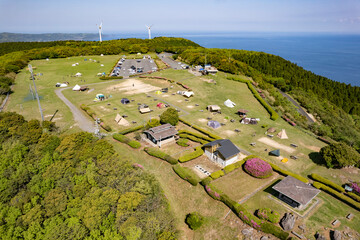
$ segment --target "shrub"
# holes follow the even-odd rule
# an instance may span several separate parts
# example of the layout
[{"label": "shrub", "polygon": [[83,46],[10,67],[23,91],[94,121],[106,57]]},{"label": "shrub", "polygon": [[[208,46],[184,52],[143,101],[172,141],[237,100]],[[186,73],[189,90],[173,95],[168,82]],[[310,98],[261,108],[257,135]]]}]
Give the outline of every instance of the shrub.
[{"label": "shrub", "polygon": [[159,126],[161,125],[160,120],[156,119],[157,118],[153,118],[149,120],[146,125],[146,129],[149,129],[154,127]]},{"label": "shrub", "polygon": [[185,167],[183,167],[179,164],[177,164],[173,166],[173,169],[178,176],[187,181],[194,186],[196,186],[200,180],[198,176],[190,169]]},{"label": "shrub", "polygon": [[158,148],[154,147],[150,148],[146,147],[145,149],[144,147],[144,151],[150,155],[154,157],[160,158],[160,159],[164,160],[173,165],[178,163],[177,159],[176,159],[165,153],[159,150]]},{"label": "shrub", "polygon": [[189,146],[188,141],[188,139],[184,138],[180,138],[176,143],[180,146],[184,147],[188,147]]},{"label": "shrub", "polygon": [[207,184],[209,185],[205,185],[204,187],[206,191],[212,198],[216,200],[220,200],[221,198],[221,196],[219,196],[223,193],[221,191],[216,189],[212,184]]},{"label": "shrub", "polygon": [[223,168],[223,170],[225,174],[225,175],[231,172],[240,167],[244,164],[247,159],[245,158],[243,159],[242,160],[229,165]]},{"label": "shrub", "polygon": [[188,226],[193,230],[200,228],[204,221],[203,215],[202,217],[198,212],[194,212],[186,215],[186,217],[185,221]]},{"label": "shrub", "polygon": [[310,175],[312,179],[322,183],[330,187],[331,187],[340,192],[345,192],[345,189],[337,184],[333,183],[333,182],[314,173]]},{"label": "shrub", "polygon": [[202,139],[208,142],[214,141],[213,140],[213,139],[207,136],[205,136],[201,134],[194,132],[193,132],[186,130],[182,130],[178,131],[179,133],[180,134],[186,133],[185,134],[194,136],[194,137]]},{"label": "shrub", "polygon": [[261,208],[256,211],[257,218],[258,216],[261,219],[274,223],[278,223],[280,220],[280,215],[279,213],[275,211],[270,209],[271,208]]},{"label": "shrub", "polygon": [[320,153],[324,160],[328,168],[340,168],[348,166],[356,165],[360,163],[360,154],[353,148],[344,143],[340,142],[342,143],[334,143],[321,148]]},{"label": "shrub", "polygon": [[112,130],[112,128],[108,125],[104,124],[100,124],[101,127],[108,132],[111,132]]},{"label": "shrub", "polygon": [[263,233],[267,233],[271,234],[276,237],[282,240],[287,240],[289,236],[289,233],[284,231],[279,227],[271,223],[267,222],[263,222],[262,224],[261,222],[261,231],[265,232]]},{"label": "shrub", "polygon": [[203,186],[208,185],[213,179],[209,176],[205,178],[199,183]]},{"label": "shrub", "polygon": [[254,158],[247,160],[244,165],[244,168],[247,173],[254,177],[259,178],[266,178],[271,176],[273,171],[269,163],[268,163],[264,161],[259,158]]},{"label": "shrub", "polygon": [[353,182],[350,184],[350,186],[353,190],[355,192],[359,194],[360,194],[360,187],[359,183]]},{"label": "shrub", "polygon": [[225,175],[223,171],[222,170],[218,170],[218,171],[211,173],[211,175],[210,175],[213,180],[214,178],[214,180],[221,177]]},{"label": "shrub", "polygon": [[167,108],[160,116],[160,121],[162,124],[169,123],[174,126],[178,123],[179,119],[179,116],[177,110],[174,108]]},{"label": "shrub", "polygon": [[346,195],[347,195],[353,199],[358,202],[360,202],[360,196],[352,192],[347,192]]},{"label": "shrub", "polygon": [[125,129],[119,132],[119,134],[125,135],[129,133],[137,131],[145,127],[143,125],[139,125],[131,128],[129,128]]},{"label": "shrub", "polygon": [[133,148],[137,149],[141,147],[141,143],[137,141],[133,140],[129,142],[128,145]]},{"label": "shrub", "polygon": [[118,134],[114,134],[113,137],[114,139],[126,144],[133,148],[136,148],[137,149],[141,147],[141,145],[138,141],[132,140],[127,137],[124,135]]},{"label": "shrub", "polygon": [[329,187],[319,182],[314,182],[313,185],[314,187],[322,190],[325,191],[335,197],[349,205],[354,208],[360,211],[360,203],[359,203],[352,199],[346,196],[341,193],[340,193]]},{"label": "shrub", "polygon": [[204,152],[201,147],[202,146],[197,146],[199,147],[196,147],[194,152],[188,153],[180,157],[179,156],[179,161],[182,162],[186,162],[194,159],[201,156],[201,154],[202,156]]}]

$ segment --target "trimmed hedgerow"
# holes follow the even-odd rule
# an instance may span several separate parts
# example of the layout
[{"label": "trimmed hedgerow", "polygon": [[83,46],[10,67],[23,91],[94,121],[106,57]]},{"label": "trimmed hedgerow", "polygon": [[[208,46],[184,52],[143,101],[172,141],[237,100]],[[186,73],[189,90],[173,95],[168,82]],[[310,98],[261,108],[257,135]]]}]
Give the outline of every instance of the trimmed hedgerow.
[{"label": "trimmed hedgerow", "polygon": [[322,183],[342,193],[343,192],[345,192],[345,189],[339,185],[334,183],[331,181],[325,178],[320,176],[320,175],[313,173],[310,175],[312,179]]},{"label": "trimmed hedgerow", "polygon": [[199,183],[203,186],[208,185],[213,179],[209,176],[205,178]]},{"label": "trimmed hedgerow", "polygon": [[273,171],[270,165],[270,164],[259,158],[253,158],[248,160],[247,160],[244,165],[244,170],[249,174],[254,177],[259,178],[267,178],[271,176]]},{"label": "trimmed hedgerow", "polygon": [[353,199],[358,202],[360,202],[360,196],[355,193],[351,192],[346,192],[345,194],[352,198]]},{"label": "trimmed hedgerow", "polygon": [[305,183],[307,183],[310,181],[306,178],[301,176],[286,170],[281,169],[281,168],[276,165],[269,162],[268,162],[271,166],[273,170],[285,176],[289,176],[288,175],[293,177]]},{"label": "trimmed hedgerow", "polygon": [[189,140],[185,138],[181,138],[177,140],[176,143],[180,146],[184,147],[188,147],[189,146],[188,141]]},{"label": "trimmed hedgerow", "polygon": [[144,149],[145,152],[154,157],[160,158],[160,159],[164,160],[173,165],[178,163],[177,159],[176,159],[165,153],[159,150],[158,148],[154,147],[150,148],[146,147]]},{"label": "trimmed hedgerow", "polygon": [[119,79],[123,79],[123,76],[103,76],[98,78],[101,80],[108,80]]},{"label": "trimmed hedgerow", "polygon": [[141,147],[141,146],[140,142],[133,140],[130,139],[124,135],[118,134],[114,134],[113,137],[114,139],[126,144],[133,148],[137,149]]},{"label": "trimmed hedgerow", "polygon": [[137,126],[125,129],[119,132],[119,134],[125,135],[129,133],[137,131],[144,128],[144,127],[143,125],[139,125]]},{"label": "trimmed hedgerow", "polygon": [[211,172],[211,176],[210,174],[211,178],[215,180],[216,179],[221,177],[225,175],[223,171],[224,170],[219,170],[217,171],[216,171],[212,173]]},{"label": "trimmed hedgerow", "polygon": [[340,193],[337,191],[319,182],[314,182],[313,185],[314,187],[322,190],[325,191],[335,197],[349,205],[354,208],[360,211],[360,203],[358,202],[357,202],[349,197],[345,196],[344,194]]},{"label": "trimmed hedgerow", "polygon": [[267,222],[263,222],[262,224],[261,222],[261,230],[262,232],[271,234],[276,237],[282,240],[287,240],[289,236],[289,233],[284,231],[279,227],[271,223]]},{"label": "trimmed hedgerow", "polygon": [[177,164],[173,166],[173,169],[176,174],[183,179],[187,181],[194,186],[195,186],[199,183],[200,179],[192,170],[186,167],[183,167],[179,164]]},{"label": "trimmed hedgerow", "polygon": [[206,135],[212,139],[211,141],[218,139],[222,139],[222,138],[216,135],[201,128],[195,125],[194,125],[187,121],[182,118],[179,117],[179,121],[180,121],[186,125],[187,125]]},{"label": "trimmed hedgerow", "polygon": [[204,187],[206,191],[213,199],[217,200],[221,200],[221,196],[219,196],[223,193],[221,191],[217,189],[210,183],[210,184],[204,186]]},{"label": "trimmed hedgerow", "polygon": [[185,138],[190,140],[194,142],[198,142],[202,144],[202,145],[208,143],[208,141],[202,139],[188,134],[182,133],[180,134],[179,135],[180,138]]},{"label": "trimmed hedgerow", "polygon": [[199,146],[194,149],[195,151],[184,155],[180,157],[179,158],[179,162],[186,162],[194,159],[201,156],[201,154],[202,156],[204,152],[201,147],[201,146]]},{"label": "trimmed hedgerow", "polygon": [[261,219],[274,223],[278,223],[280,220],[280,214],[277,212],[269,208],[261,208],[256,211],[256,216],[260,218]]},{"label": "trimmed hedgerow", "polygon": [[[97,117],[94,111],[84,104],[81,104],[80,107],[83,110],[94,120],[97,120]],[[108,125],[103,122],[101,118],[100,120],[100,127],[102,127],[105,131],[110,132],[112,131],[112,128]]]},{"label": "trimmed hedgerow", "polygon": [[193,132],[186,130],[179,130],[178,133],[181,134],[185,133],[186,134],[191,135],[198,138],[202,139],[209,142],[213,141],[213,139],[207,136],[201,134],[195,133],[197,132]]}]

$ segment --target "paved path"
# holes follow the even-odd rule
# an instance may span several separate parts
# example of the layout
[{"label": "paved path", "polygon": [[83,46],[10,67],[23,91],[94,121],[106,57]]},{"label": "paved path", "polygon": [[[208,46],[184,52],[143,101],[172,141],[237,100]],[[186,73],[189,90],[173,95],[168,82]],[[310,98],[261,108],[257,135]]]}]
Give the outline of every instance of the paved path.
[{"label": "paved path", "polygon": [[182,69],[181,64],[180,65],[178,61],[173,60],[172,55],[174,54],[168,53],[160,53],[162,54],[157,54],[159,58],[160,59],[167,64],[172,68],[178,70]]},{"label": "paved path", "polygon": [[278,89],[278,91],[292,103],[297,107],[297,111],[302,115],[306,117],[309,122],[314,123],[314,121],[303,109],[298,103],[287,94]]},{"label": "paved path", "polygon": [[73,115],[74,120],[78,123],[79,127],[84,131],[94,133],[95,129],[95,125],[94,121],[90,120],[89,117],[86,116],[83,111],[79,109],[73,104],[63,95],[62,91],[66,89],[69,89],[70,87],[69,88],[65,88],[57,89],[55,91],[56,95],[69,107]]}]

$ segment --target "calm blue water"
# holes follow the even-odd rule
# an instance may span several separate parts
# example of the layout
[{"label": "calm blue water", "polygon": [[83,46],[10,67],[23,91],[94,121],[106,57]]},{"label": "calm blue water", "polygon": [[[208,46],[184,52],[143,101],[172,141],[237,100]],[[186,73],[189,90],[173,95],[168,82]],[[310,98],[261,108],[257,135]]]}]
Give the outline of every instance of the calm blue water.
[{"label": "calm blue water", "polygon": [[[311,71],[316,74],[321,75],[333,80],[353,85],[360,86],[360,35],[341,35],[299,34],[254,33],[227,33],[205,34],[181,33],[183,34],[153,33],[153,36],[166,36],[183,37],[191,40],[199,44],[204,47],[211,48],[243,49],[246,50],[260,51],[280,56],[303,67],[305,69]],[[146,33],[126,35],[112,35],[111,39],[118,38],[135,37],[146,38]]]}]

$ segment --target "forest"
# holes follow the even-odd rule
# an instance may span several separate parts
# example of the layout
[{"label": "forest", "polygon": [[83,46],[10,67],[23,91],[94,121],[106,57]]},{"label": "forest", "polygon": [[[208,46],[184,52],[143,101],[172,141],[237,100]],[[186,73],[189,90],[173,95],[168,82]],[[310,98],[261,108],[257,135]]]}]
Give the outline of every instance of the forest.
[{"label": "forest", "polygon": [[83,132],[62,136],[58,135],[56,126],[52,123],[44,121],[41,127],[39,120],[26,121],[22,116],[15,113],[0,113],[0,233],[1,239],[84,239],[176,239],[176,234],[173,217],[169,211],[168,203],[154,176],[144,171],[142,166],[138,164],[133,164],[124,156],[119,156],[108,141],[94,138],[92,134]]}]

